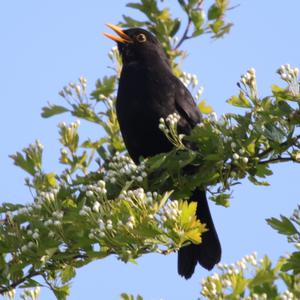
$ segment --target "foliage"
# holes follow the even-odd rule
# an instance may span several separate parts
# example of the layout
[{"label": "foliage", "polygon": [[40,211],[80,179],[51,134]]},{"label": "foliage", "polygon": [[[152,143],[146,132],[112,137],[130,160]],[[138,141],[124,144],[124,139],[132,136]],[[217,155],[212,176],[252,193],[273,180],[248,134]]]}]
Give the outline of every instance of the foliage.
[{"label": "foliage", "polygon": [[287,257],[280,257],[278,261],[273,267],[270,259],[266,256],[258,261],[256,253],[246,256],[234,264],[228,265],[220,263],[217,267],[219,272],[212,275],[202,280],[202,286],[201,295],[208,299],[214,300],[221,299],[230,299],[259,300],[267,299],[282,300],[295,300],[300,298],[300,243],[300,233],[299,229],[300,221],[300,206],[294,212],[292,217],[288,218],[283,216],[279,219],[273,218],[267,220],[268,223],[281,234],[287,236],[289,242],[293,244],[297,250]]},{"label": "foliage", "polygon": [[[46,118],[65,113],[73,115],[78,120],[68,125],[63,122],[59,123],[59,140],[62,146],[59,161],[63,168],[62,172],[45,171],[43,167],[43,145],[38,141],[11,156],[15,164],[29,174],[25,181],[33,196],[33,201],[25,205],[4,203],[0,206],[1,219],[0,230],[0,293],[12,299],[14,287],[37,288],[42,284],[33,278],[40,274],[57,299],[65,299],[69,294],[70,281],[76,276],[76,269],[98,259],[102,259],[112,254],[125,262],[133,262],[141,255],[153,252],[168,254],[189,243],[201,243],[201,234],[206,231],[205,225],[195,218],[196,204],[186,202],[187,198],[196,187],[205,188],[210,192],[210,199],[228,208],[232,187],[245,178],[257,185],[267,185],[265,178],[271,175],[270,164],[282,162],[300,163],[300,147],[297,129],[300,123],[298,69],[285,64],[278,69],[278,73],[285,83],[285,88],[273,85],[271,96],[265,97],[258,96],[255,70],[251,69],[240,78],[238,94],[228,99],[228,103],[243,109],[244,113],[238,114],[228,113],[218,119],[211,106],[201,99],[201,87],[195,94],[195,99],[199,100],[199,108],[204,115],[202,122],[196,126],[189,136],[178,135],[177,130],[178,115],[174,114],[160,121],[159,127],[174,145],[174,150],[147,159],[141,158],[141,164],[136,166],[127,155],[120,133],[115,110],[116,90],[121,64],[117,51],[114,47],[109,54],[115,70],[114,74],[98,80],[95,89],[88,95],[87,80],[82,77],[75,83],[70,83],[59,93],[66,103],[58,105],[50,104],[43,108],[42,116]],[[229,31],[232,24],[225,21],[225,13],[230,8],[227,0],[217,0],[205,11],[203,1],[177,0],[188,22],[180,37],[182,23],[179,18],[173,18],[169,9],[153,0],[143,0],[127,5],[141,12],[146,18],[143,22],[123,15],[122,27],[141,26],[148,28],[160,39],[171,61],[174,72],[193,92],[198,85],[197,76],[181,71],[181,64],[186,55],[180,47],[186,40],[210,33],[212,38],[219,38]],[[249,257],[236,264],[237,270],[231,267],[219,266],[221,274],[203,281],[202,295],[211,299],[221,299],[215,297],[256,299],[253,294],[280,297],[274,280],[282,279],[291,293],[298,295],[295,287],[299,270],[299,253],[298,249],[288,258],[282,259],[273,267],[266,256],[261,263]],[[269,219],[269,224],[299,246],[299,218],[296,210],[293,218]],[[95,140],[89,139],[82,141],[79,134],[79,119],[96,124],[104,135]],[[246,261],[255,275],[246,275],[245,268]],[[135,299],[130,295],[122,294],[122,299]],[[187,174],[185,166],[193,170]]]}]

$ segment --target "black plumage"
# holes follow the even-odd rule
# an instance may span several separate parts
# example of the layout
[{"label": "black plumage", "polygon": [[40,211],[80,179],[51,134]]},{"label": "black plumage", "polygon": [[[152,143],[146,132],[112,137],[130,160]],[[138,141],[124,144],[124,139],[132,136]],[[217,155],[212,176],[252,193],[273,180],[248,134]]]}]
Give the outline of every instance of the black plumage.
[{"label": "black plumage", "polygon": [[[119,83],[116,106],[117,115],[122,135],[129,155],[137,165],[141,157],[147,157],[172,150],[172,145],[159,128],[159,119],[164,118],[173,113],[177,113],[180,117],[178,124],[178,132],[188,134],[193,127],[201,121],[201,115],[189,91],[177,77],[173,75],[168,58],[158,40],[149,32],[140,28],[135,28],[123,30],[119,27],[109,24],[108,26],[114,30],[119,36],[104,34],[108,37],[116,41],[122,58],[123,64]],[[219,262],[221,255],[221,247],[211,216],[205,192],[197,189],[191,194],[190,201],[197,201],[197,218],[207,225],[208,231],[203,234],[203,239],[200,245],[190,245],[180,249],[178,255],[178,273],[186,278],[191,278],[198,261],[204,268],[211,270],[215,264]]]}]

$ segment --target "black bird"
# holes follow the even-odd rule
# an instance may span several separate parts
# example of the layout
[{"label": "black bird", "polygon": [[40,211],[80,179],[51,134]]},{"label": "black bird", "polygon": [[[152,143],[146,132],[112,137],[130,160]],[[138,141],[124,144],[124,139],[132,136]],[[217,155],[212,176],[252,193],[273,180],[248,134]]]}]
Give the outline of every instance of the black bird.
[{"label": "black bird", "polygon": [[[125,30],[112,24],[106,24],[119,35],[117,36],[105,33],[105,36],[117,42],[119,52],[122,58],[123,65],[119,82],[116,106],[117,115],[122,135],[129,154],[137,165],[141,157],[147,157],[171,150],[173,146],[159,128],[159,119],[164,118],[173,113],[177,113],[180,117],[178,128],[179,133],[188,134],[195,125],[201,121],[201,115],[189,91],[177,77],[173,75],[168,58],[161,45],[154,35],[142,28],[133,28]],[[201,245],[192,244],[180,249],[178,255],[178,273],[187,279],[191,277],[194,272],[197,262],[206,269],[210,270],[220,261],[221,253],[221,247],[210,212],[205,192],[197,188],[192,194],[189,200],[197,202],[197,218],[207,225],[208,231],[203,234]]]}]

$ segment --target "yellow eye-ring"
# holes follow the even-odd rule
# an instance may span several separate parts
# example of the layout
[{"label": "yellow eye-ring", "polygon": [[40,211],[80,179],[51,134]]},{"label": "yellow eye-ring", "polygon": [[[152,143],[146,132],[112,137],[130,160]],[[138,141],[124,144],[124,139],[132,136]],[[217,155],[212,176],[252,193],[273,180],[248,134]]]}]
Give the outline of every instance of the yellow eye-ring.
[{"label": "yellow eye-ring", "polygon": [[136,40],[141,43],[145,42],[147,39],[145,35],[146,34],[140,33],[142,34],[138,34],[136,37]]}]

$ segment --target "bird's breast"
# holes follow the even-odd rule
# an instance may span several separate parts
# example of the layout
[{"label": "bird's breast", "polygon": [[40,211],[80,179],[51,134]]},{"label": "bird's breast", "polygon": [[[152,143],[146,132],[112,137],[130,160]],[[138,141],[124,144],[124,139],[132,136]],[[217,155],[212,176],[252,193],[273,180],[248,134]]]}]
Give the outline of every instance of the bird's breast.
[{"label": "bird's breast", "polygon": [[175,111],[174,103],[172,93],[172,89],[166,77],[151,71],[139,68],[131,68],[127,69],[123,69],[119,84],[116,109],[122,135],[128,151],[135,161],[141,156],[145,157],[154,155],[161,152],[169,151],[172,147],[164,135],[159,129],[159,119],[168,115],[171,111]]}]

